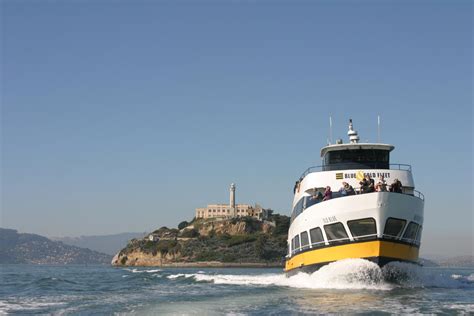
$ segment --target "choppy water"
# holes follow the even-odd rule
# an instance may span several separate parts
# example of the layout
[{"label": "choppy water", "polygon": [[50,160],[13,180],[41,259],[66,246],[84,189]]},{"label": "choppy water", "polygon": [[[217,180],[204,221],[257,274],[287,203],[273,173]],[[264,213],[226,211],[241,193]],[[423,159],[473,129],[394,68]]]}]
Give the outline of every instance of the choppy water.
[{"label": "choppy water", "polygon": [[383,269],[368,261],[352,259],[327,265],[311,275],[301,273],[287,279],[279,269],[168,269],[146,268],[116,268],[104,266],[56,266],[0,265],[0,313],[39,314],[92,314],[194,314],[198,315],[231,314],[302,314],[386,312],[392,314],[423,313],[439,313],[474,314],[474,269],[424,268],[401,264],[395,264]]}]

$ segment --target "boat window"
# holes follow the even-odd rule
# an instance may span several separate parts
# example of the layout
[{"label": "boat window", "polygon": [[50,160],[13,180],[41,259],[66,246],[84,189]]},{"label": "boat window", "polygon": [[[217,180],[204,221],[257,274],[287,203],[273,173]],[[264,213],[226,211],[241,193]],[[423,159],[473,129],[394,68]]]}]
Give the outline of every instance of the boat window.
[{"label": "boat window", "polygon": [[404,228],[406,224],[406,220],[394,218],[388,218],[386,222],[383,235],[385,238],[396,239],[400,238]]},{"label": "boat window", "polygon": [[342,223],[338,222],[333,224],[323,226],[325,231],[330,244],[341,243],[347,242],[349,239],[346,231]]},{"label": "boat window", "polygon": [[295,238],[295,248],[293,249],[298,250],[300,247],[300,242],[299,235],[296,235]]},{"label": "boat window", "polygon": [[303,209],[304,202],[304,198],[301,198],[297,203],[293,209],[292,216],[291,222],[292,221],[298,216],[298,215],[302,213]]},{"label": "boat window", "polygon": [[421,240],[422,230],[422,226],[420,226],[418,230],[418,232],[416,238],[416,242],[419,244]]},{"label": "boat window", "polygon": [[330,151],[325,154],[324,161],[324,170],[332,170],[355,169],[389,169],[389,150],[373,149],[346,149],[344,150]]},{"label": "boat window", "polygon": [[325,244],[321,229],[318,227],[310,230],[310,234],[312,246],[313,248],[316,247],[321,247],[325,245]]},{"label": "boat window", "polygon": [[308,234],[306,231],[301,233],[301,246],[303,250],[309,248],[309,241]]},{"label": "boat window", "polygon": [[414,241],[415,241],[417,232],[419,227],[418,223],[410,222],[408,225],[406,230],[403,236],[402,240],[411,242]]},{"label": "boat window", "polygon": [[364,219],[363,219],[348,221],[347,224],[351,233],[354,238],[354,240],[363,240],[372,239],[376,238],[376,223],[374,219],[372,218],[366,218]]},{"label": "boat window", "polygon": [[305,204],[305,208],[308,208],[313,205],[318,203],[318,202],[322,201],[322,197],[321,200],[317,200],[319,199],[315,196],[308,196],[307,198],[306,196]]}]

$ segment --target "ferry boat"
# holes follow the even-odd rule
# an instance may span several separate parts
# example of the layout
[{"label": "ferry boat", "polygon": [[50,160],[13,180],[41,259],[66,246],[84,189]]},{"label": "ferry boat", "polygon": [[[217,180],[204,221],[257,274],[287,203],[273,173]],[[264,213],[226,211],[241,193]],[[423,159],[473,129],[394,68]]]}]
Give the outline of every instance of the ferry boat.
[{"label": "ferry boat", "polygon": [[[381,143],[361,143],[357,132],[353,128],[352,120],[349,120],[349,143],[343,143],[341,139],[334,144],[325,146],[321,150],[322,165],[308,168],[295,184],[293,205],[288,236],[288,252],[285,262],[285,271],[287,276],[300,272],[314,272],[322,266],[335,261],[351,258],[359,258],[369,260],[381,266],[393,261],[409,262],[417,264],[423,223],[424,197],[415,187],[411,166],[406,164],[390,164],[390,152],[395,149],[393,145]],[[344,182],[345,188],[340,190]]]}]

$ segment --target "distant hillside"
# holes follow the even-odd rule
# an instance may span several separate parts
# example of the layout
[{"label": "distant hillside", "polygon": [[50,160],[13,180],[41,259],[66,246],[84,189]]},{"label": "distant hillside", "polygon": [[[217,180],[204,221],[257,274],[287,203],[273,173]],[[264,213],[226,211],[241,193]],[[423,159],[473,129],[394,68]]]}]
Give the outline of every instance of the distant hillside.
[{"label": "distant hillside", "polygon": [[153,241],[149,237],[131,240],[126,247],[119,252],[112,261],[112,265],[153,266],[264,266],[270,265],[275,266],[281,266],[287,250],[287,235],[290,219],[286,216],[275,214],[263,222],[250,217],[227,219],[199,219],[190,223],[184,222],[179,225],[179,229],[163,227],[152,233]]},{"label": "distant hillside", "polygon": [[119,234],[108,235],[98,236],[91,236],[69,237],[52,237],[51,239],[56,241],[60,241],[65,244],[89,249],[111,255],[113,256],[115,254],[126,244],[132,239],[137,238],[142,238],[146,233],[121,233]]},{"label": "distant hillside", "polygon": [[454,257],[445,259],[443,259],[436,262],[441,266],[446,267],[474,267],[474,256],[458,256]]},{"label": "distant hillside", "polygon": [[16,230],[0,228],[0,264],[15,264],[19,263],[32,264],[110,264],[111,256],[91,250],[63,244],[63,242],[53,241],[45,237],[33,234],[19,234]]},{"label": "distant hillside", "polygon": [[420,258],[421,263],[425,266],[453,267],[474,267],[474,256],[470,255],[458,256],[452,256],[452,257],[444,255],[425,255],[421,260]]},{"label": "distant hillside", "polygon": [[418,260],[421,265],[425,267],[436,267],[440,265],[436,262],[436,261],[424,258],[419,258],[419,260]]}]

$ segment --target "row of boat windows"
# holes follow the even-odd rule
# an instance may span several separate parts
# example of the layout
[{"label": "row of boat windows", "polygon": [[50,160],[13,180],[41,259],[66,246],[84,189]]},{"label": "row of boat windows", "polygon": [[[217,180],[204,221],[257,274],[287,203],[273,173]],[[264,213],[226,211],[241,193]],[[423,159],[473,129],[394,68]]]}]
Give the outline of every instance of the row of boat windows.
[{"label": "row of boat windows", "polygon": [[323,170],[334,170],[357,169],[389,169],[389,150],[365,149],[360,149],[358,150],[347,150],[331,151],[326,154],[324,158],[324,165]]},{"label": "row of boat windows", "polygon": [[[323,247],[327,244],[332,245],[350,242],[350,239],[344,226],[341,222],[325,225],[323,227],[327,239],[327,243],[320,227],[316,227],[308,231],[304,231],[294,237],[289,246],[289,253],[293,254],[311,248]],[[388,218],[386,222],[382,238],[399,240],[418,245],[420,241],[421,237],[422,226],[414,222],[410,222],[407,227],[407,221],[402,219],[392,218]],[[346,222],[354,241],[377,239],[377,232],[375,219],[371,218],[365,218]]]},{"label": "row of boat windows", "polygon": [[[208,209],[207,211],[208,213],[215,212],[213,213],[217,212],[230,213],[230,209],[216,209],[218,210],[214,209]],[[236,211],[237,213],[241,212],[245,212],[249,209],[237,209]],[[203,213],[205,212],[204,210]]]}]

